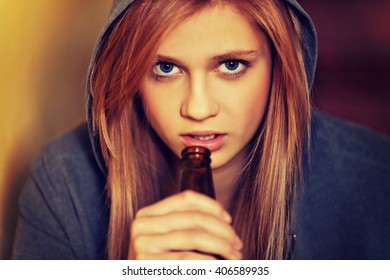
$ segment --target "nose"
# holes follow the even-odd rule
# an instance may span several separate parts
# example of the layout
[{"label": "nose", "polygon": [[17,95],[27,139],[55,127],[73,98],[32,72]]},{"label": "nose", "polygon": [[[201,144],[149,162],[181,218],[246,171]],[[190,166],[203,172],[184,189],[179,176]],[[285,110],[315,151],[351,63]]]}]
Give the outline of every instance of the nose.
[{"label": "nose", "polygon": [[183,101],[180,111],[181,116],[187,118],[198,121],[203,121],[209,118],[214,117],[218,114],[219,110],[219,105],[213,96],[213,92],[207,79],[208,78],[201,75],[190,77],[187,92]]}]

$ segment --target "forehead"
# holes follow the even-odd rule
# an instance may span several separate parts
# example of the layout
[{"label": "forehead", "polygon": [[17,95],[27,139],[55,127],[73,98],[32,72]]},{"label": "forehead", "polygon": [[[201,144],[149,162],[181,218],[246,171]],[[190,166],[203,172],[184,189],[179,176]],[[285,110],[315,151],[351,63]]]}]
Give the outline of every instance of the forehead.
[{"label": "forehead", "polygon": [[191,16],[178,24],[169,32],[163,37],[158,48],[158,54],[169,55],[191,55],[195,53],[200,52],[206,55],[213,55],[216,53],[221,53],[244,49],[261,49],[266,45],[266,35],[253,25],[245,16],[229,5],[218,5],[213,7],[209,7]]}]

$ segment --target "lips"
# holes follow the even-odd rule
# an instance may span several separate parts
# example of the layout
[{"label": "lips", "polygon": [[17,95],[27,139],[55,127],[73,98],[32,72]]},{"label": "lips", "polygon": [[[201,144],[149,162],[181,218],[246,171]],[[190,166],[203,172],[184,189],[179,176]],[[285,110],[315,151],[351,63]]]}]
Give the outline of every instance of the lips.
[{"label": "lips", "polygon": [[186,147],[187,146],[201,146],[206,148],[213,152],[221,148],[223,145],[225,141],[227,135],[224,133],[220,133],[209,131],[200,131],[196,132],[193,132],[182,134],[181,137]]}]

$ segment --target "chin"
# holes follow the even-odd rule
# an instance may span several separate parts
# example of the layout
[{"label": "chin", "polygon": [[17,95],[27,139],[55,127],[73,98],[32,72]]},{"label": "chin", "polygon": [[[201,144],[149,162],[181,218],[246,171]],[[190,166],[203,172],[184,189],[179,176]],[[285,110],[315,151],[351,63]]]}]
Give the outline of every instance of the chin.
[{"label": "chin", "polygon": [[213,170],[222,168],[222,167],[226,166],[226,165],[228,161],[229,160],[219,158],[217,157],[213,157],[211,163],[211,167]]}]

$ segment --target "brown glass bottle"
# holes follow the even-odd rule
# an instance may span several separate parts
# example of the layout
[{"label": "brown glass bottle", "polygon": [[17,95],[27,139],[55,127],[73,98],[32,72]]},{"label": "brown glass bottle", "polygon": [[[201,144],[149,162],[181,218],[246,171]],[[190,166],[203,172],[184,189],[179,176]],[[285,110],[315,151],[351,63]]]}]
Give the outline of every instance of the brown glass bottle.
[{"label": "brown glass bottle", "polygon": [[[188,190],[192,190],[197,191],[210,197],[215,199],[215,193],[211,169],[210,165],[211,161],[210,157],[211,153],[208,149],[200,146],[190,146],[182,150],[181,157],[182,155],[181,164],[181,172],[180,191]],[[223,259],[220,255],[211,255],[219,260]]]},{"label": "brown glass bottle", "polygon": [[207,148],[199,146],[191,146],[184,149],[181,154],[182,157],[181,162],[181,174],[180,189],[181,191],[190,189],[204,194],[214,199],[215,199],[215,193],[211,169],[210,165],[211,161],[210,157],[211,153]]}]

